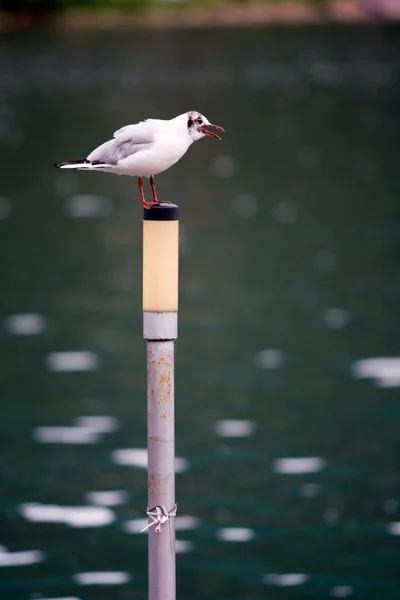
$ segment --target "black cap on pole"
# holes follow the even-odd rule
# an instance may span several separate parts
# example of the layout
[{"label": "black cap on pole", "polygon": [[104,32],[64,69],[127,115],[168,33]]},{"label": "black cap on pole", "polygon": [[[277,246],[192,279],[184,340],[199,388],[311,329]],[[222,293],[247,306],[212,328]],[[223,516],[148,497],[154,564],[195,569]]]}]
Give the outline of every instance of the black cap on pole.
[{"label": "black cap on pole", "polygon": [[162,221],[173,221],[179,219],[179,213],[178,206],[174,204],[170,203],[166,203],[160,202],[159,204],[155,204],[150,208],[144,208],[143,213],[143,220]]}]

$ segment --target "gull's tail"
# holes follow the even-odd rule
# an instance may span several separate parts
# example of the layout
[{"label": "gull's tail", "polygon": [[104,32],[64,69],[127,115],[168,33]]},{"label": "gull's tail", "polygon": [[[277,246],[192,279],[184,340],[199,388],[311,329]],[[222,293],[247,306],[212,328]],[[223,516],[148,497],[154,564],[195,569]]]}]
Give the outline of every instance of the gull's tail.
[{"label": "gull's tail", "polygon": [[54,166],[58,168],[73,169],[83,169],[81,170],[89,169],[93,169],[100,168],[106,164],[99,161],[90,161],[85,158],[85,159],[55,163]]}]

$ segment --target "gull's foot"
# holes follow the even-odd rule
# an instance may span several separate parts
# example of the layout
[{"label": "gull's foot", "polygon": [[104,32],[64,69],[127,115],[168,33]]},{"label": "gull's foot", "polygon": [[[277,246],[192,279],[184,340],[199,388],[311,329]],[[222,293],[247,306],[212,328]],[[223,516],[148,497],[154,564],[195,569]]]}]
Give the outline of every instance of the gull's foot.
[{"label": "gull's foot", "polygon": [[169,201],[162,201],[156,200],[158,201],[142,202],[142,206],[147,209],[149,209],[153,207],[154,206],[158,206],[162,204],[173,204]]}]

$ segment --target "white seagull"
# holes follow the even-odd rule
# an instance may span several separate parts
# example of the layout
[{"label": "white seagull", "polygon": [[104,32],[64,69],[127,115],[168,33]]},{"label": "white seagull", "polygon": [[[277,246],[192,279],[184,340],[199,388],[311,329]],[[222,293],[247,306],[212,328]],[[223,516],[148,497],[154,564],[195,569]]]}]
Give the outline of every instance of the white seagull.
[{"label": "white seagull", "polygon": [[[154,176],[166,170],[176,163],[186,152],[192,143],[204,137],[209,136],[222,139],[216,134],[207,129],[212,128],[224,131],[222,127],[210,123],[200,112],[191,111],[180,115],[170,120],[150,119],[134,124],[124,126],[116,131],[112,139],[104,143],[94,150],[84,159],[57,163],[53,165],[59,168],[109,172],[124,175],[137,176],[142,204],[146,209],[160,203],[157,197],[154,182]],[[149,176],[153,200],[147,203],[144,196],[142,178]]]}]

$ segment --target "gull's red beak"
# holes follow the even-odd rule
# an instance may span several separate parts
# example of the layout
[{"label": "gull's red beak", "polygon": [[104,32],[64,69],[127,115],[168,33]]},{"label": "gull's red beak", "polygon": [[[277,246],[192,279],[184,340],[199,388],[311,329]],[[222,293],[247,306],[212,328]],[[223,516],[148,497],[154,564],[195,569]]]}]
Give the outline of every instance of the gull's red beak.
[{"label": "gull's red beak", "polygon": [[216,139],[221,140],[220,136],[213,132],[209,131],[205,128],[212,128],[220,130],[225,133],[225,130],[220,126],[213,124],[206,124],[199,127],[199,130],[205,134],[205,135],[216,138]]}]

